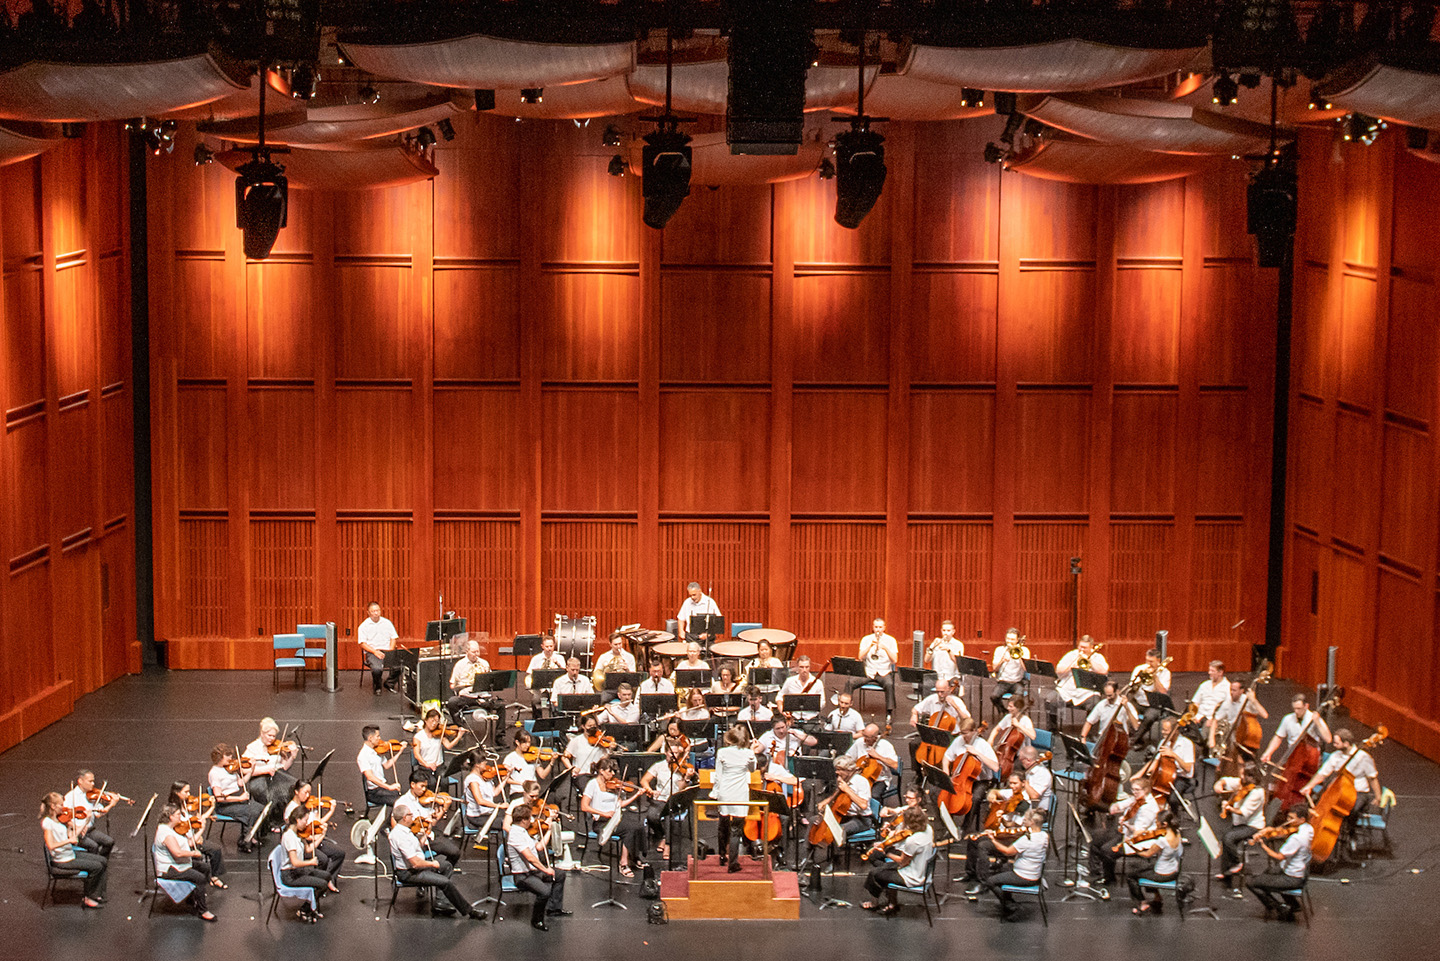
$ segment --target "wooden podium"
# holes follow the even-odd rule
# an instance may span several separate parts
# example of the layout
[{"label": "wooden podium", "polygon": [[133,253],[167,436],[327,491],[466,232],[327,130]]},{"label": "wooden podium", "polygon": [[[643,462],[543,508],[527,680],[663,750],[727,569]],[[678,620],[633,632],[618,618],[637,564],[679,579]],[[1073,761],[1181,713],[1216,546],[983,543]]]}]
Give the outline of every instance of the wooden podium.
[{"label": "wooden podium", "polygon": [[797,873],[791,872],[773,872],[769,855],[759,860],[741,856],[742,871],[729,874],[727,865],[720,864],[717,856],[697,860],[691,856],[687,871],[666,871],[661,874],[661,897],[670,920],[705,919],[775,919],[798,920],[800,915],[800,896]]}]

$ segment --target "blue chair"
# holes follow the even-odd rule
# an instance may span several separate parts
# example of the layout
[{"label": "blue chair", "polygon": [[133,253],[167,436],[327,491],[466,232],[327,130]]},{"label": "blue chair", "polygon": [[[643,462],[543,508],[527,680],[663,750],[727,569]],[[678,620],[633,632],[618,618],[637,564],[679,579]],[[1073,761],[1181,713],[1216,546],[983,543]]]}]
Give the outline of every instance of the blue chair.
[{"label": "blue chair", "polygon": [[[163,893],[174,905],[181,905],[195,891],[195,886],[192,882],[168,879],[157,878],[155,882],[158,890]],[[153,915],[156,903],[159,899],[158,894],[151,898],[149,915]]]},{"label": "blue chair", "polygon": [[306,902],[312,912],[317,910],[316,890],[306,887],[294,887],[284,884],[281,877],[282,863],[287,854],[283,845],[277,845],[267,858],[274,888],[265,922],[267,927],[271,918],[276,913],[279,899],[283,897],[299,900]]},{"label": "blue chair", "polygon": [[933,876],[939,853],[933,852],[926,867],[925,876],[921,884],[912,886],[893,883],[887,884],[886,890],[895,894],[914,894],[919,895],[927,917],[927,923],[933,928],[933,920],[930,909],[929,900],[933,897],[936,903],[935,913],[940,913],[941,903],[935,892]]},{"label": "blue chair", "polygon": [[[1372,839],[1378,831],[1382,842],[1381,850],[1388,854],[1391,850],[1391,844],[1388,834],[1388,822],[1396,803],[1395,794],[1388,788],[1384,788],[1379,805],[1372,805],[1370,810],[1356,818],[1354,826],[1356,834],[1362,830],[1367,831]],[[1372,844],[1366,847],[1365,853],[1368,858],[1376,847]]]},{"label": "blue chair", "polygon": [[52,858],[50,851],[47,846],[44,850],[48,881],[46,890],[42,896],[41,909],[44,909],[46,900],[54,901],[54,893],[57,883],[61,881],[77,880],[83,882],[89,877],[90,872],[84,869],[74,868],[66,868],[55,863]]},{"label": "blue chair", "polygon": [[1138,879],[1138,884],[1142,891],[1155,891],[1161,893],[1169,892],[1174,895],[1178,913],[1183,923],[1185,919],[1185,904],[1188,899],[1188,892],[1181,887],[1178,875],[1177,878],[1169,881],[1160,881],[1142,877]]},{"label": "blue chair", "polygon": [[[306,640],[306,646],[301,649],[299,655],[309,661],[318,659],[323,662],[325,651],[324,642],[326,638],[327,630],[326,624],[302,624],[297,626],[296,632]],[[320,642],[311,647],[311,642]]]},{"label": "blue chair", "polygon": [[306,660],[301,655],[306,640],[302,634],[274,634],[273,639],[274,658],[273,673],[274,690],[278,692],[278,673],[283,668],[294,668],[304,688],[306,677]]},{"label": "blue chair", "polygon": [[764,625],[758,622],[735,622],[730,625],[730,636],[737,637],[742,631],[762,628]]},{"label": "blue chair", "polygon": [[1037,727],[1035,736],[1031,743],[1039,751],[1052,751],[1053,745],[1053,735],[1049,730],[1039,729]]},{"label": "blue chair", "polygon": [[223,846],[224,840],[224,834],[226,827],[230,824],[237,824],[241,825],[241,836],[243,841],[245,829],[243,823],[238,819],[232,816],[218,813],[215,813],[212,818],[214,824],[219,827],[219,841]]},{"label": "blue chair", "polygon": [[1042,873],[1041,878],[1032,885],[1019,885],[1009,884],[1001,885],[1001,890],[1005,893],[1013,896],[1017,895],[1037,897],[1040,907],[1044,926],[1048,928],[1048,910],[1045,892],[1046,886]]},{"label": "blue chair", "polygon": [[1300,912],[1308,929],[1310,925],[1310,917],[1313,912],[1313,907],[1308,892],[1308,872],[1306,876],[1296,887],[1275,892],[1280,895],[1294,898],[1300,905]]}]

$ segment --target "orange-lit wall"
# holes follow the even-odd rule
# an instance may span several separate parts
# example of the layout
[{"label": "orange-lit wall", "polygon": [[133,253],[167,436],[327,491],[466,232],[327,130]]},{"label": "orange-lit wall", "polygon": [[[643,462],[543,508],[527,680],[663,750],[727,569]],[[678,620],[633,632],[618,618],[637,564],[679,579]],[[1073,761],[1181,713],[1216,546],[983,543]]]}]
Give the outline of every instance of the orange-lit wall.
[{"label": "orange-lit wall", "polygon": [[1440,166],[1409,155],[1393,129],[1371,147],[1336,145],[1329,131],[1307,131],[1302,143],[1301,218],[1298,231],[1291,421],[1284,672],[1312,684],[1324,679],[1327,647],[1337,646],[1338,682],[1347,688],[1346,705],[1367,723],[1387,723],[1398,740],[1440,759],[1440,702],[1437,698],[1437,565],[1440,450],[1434,439],[1440,369],[1436,333],[1440,246],[1435,243],[1435,216],[1440,207]]},{"label": "orange-lit wall", "polygon": [[0,445],[0,556],[7,564],[0,572],[0,749],[6,748],[69,712],[76,698],[139,666],[135,629],[132,510],[129,278],[124,134],[119,127],[90,124],[83,140],[67,140],[35,160],[0,167],[0,245],[3,249],[3,335],[0,339],[0,407],[6,414]]},{"label": "orange-lit wall", "polygon": [[811,651],[836,653],[883,611],[897,634],[955,617],[963,634],[1017,625],[1051,657],[1070,635],[1068,558],[1082,556],[1081,623],[1128,666],[1161,628],[1170,630],[1179,667],[1195,668],[1217,653],[1248,668],[1248,646],[1263,636],[1274,275],[1251,268],[1240,165],[1221,164],[1209,175],[1147,187],[1091,188],[1004,175],[979,159],[994,122],[887,126],[890,178],[879,206],[854,233],[833,224],[833,185],[814,178],[776,186],[696,190],[663,234],[641,226],[638,181],[608,177],[598,127],[483,118],[437,148],[438,180],[409,188],[347,194],[292,191],[291,221],[268,263],[245,263],[231,213],[233,175],[218,166],[193,168],[186,142],[151,168],[157,619],[177,666],[265,666],[270,633],[316,617],[354,626],[364,600],[381,599],[405,635],[420,633],[441,594],[476,627],[500,635],[546,627],[555,611],[598,615],[601,629],[674,615],[688,578],[710,583],[727,615],[797,630]]}]

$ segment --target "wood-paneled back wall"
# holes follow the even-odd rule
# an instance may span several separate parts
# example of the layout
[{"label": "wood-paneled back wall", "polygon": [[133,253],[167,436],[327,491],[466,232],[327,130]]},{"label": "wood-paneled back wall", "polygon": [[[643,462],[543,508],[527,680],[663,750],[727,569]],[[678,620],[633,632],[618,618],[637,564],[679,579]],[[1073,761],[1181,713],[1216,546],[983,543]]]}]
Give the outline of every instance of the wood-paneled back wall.
[{"label": "wood-paneled back wall", "polygon": [[1168,628],[1181,666],[1195,668],[1217,653],[1248,667],[1248,647],[1263,636],[1274,276],[1251,267],[1238,163],[1186,181],[1118,188],[1064,185],[1003,173],[979,160],[996,122],[887,126],[889,179],[880,203],[857,232],[833,224],[834,185],[815,178],[773,186],[695,190],[663,234],[641,226],[638,181],[608,177],[598,124],[519,122],[484,116],[437,149],[438,180],[406,188],[344,194],[292,191],[290,221],[268,263],[245,263],[234,227],[232,173],[173,160],[151,163],[157,619],[175,666],[264,666],[269,634],[318,617],[352,628],[370,598],[387,605],[403,635],[418,637],[438,598],[496,636],[542,629],[556,612],[597,615],[601,629],[674,615],[690,578],[710,585],[728,617],[790,628],[821,655],[847,648],[880,612],[898,635],[954,616],[963,635],[1016,625],[1051,656],[1070,638],[1070,556],[1081,556],[1080,623],[1127,663]]},{"label": "wood-paneled back wall", "polygon": [[135,643],[130,316],[125,135],[118,125],[89,124],[83,139],[67,140],[40,157],[0,168],[0,247],[3,251],[0,306],[0,407],[6,417],[0,439],[0,615],[0,749],[5,749],[69,712],[78,697],[139,666],[139,646]]},{"label": "wood-paneled back wall", "polygon": [[1440,446],[1435,440],[1440,364],[1436,331],[1440,252],[1434,237],[1436,211],[1440,209],[1440,167],[1407,153],[1393,130],[1369,148],[1335,144],[1330,131],[1308,131],[1302,143],[1301,216],[1298,230],[1291,420],[1285,672],[1312,684],[1324,680],[1328,647],[1336,646],[1338,680],[1348,691],[1346,703],[1366,723],[1386,722],[1396,739],[1440,759],[1440,702],[1435,689],[1440,652],[1437,646],[1440,530]]}]

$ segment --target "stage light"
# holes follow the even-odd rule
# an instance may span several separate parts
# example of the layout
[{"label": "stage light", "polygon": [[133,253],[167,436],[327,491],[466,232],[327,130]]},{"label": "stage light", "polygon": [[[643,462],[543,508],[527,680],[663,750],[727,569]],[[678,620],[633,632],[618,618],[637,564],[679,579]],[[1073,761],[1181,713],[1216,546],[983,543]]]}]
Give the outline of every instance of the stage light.
[{"label": "stage light", "polygon": [[678,210],[682,202],[690,194],[690,180],[692,169],[692,151],[688,145],[691,137],[672,128],[654,131],[643,138],[646,144],[642,152],[642,195],[644,199],[643,223],[655,229],[662,229]]},{"label": "stage light", "polygon": [[1331,102],[1324,98],[1315,94],[1312,92],[1309,101],[1307,105],[1307,109],[1314,110],[1329,110],[1334,108]]},{"label": "stage light", "polygon": [[214,153],[205,143],[197,143],[193,151],[194,165],[199,166],[208,165],[214,163]]},{"label": "stage light", "polygon": [[452,122],[447,118],[443,118],[435,124],[442,138],[447,142],[455,140],[455,131]]},{"label": "stage light", "polygon": [[835,221],[842,226],[851,229],[857,228],[879,199],[885,182],[887,170],[884,160],[884,136],[865,128],[856,128],[837,134],[835,144],[837,180]]},{"label": "stage light", "polygon": [[427,126],[419,129],[416,135],[416,143],[422,151],[427,151],[433,148],[437,141],[435,133]]},{"label": "stage light", "polygon": [[543,100],[543,88],[538,87],[532,88],[522,88],[520,91],[520,99],[523,104],[540,104]]},{"label": "stage light", "polygon": [[1366,146],[1372,145],[1378,137],[1381,131],[1387,128],[1386,122],[1374,117],[1358,113],[1350,113],[1340,119],[1343,140],[1347,142],[1356,142]]},{"label": "stage light", "polygon": [[261,260],[268,258],[281,229],[286,225],[288,202],[288,183],[281,166],[257,157],[238,168],[236,186],[236,224],[242,230],[244,251],[247,258]]},{"label": "stage light", "polygon": [[1430,132],[1426,127],[1407,126],[1404,128],[1407,148],[1414,150],[1423,150],[1428,147],[1430,136]]},{"label": "stage light", "polygon": [[1240,85],[1248,89],[1257,89],[1262,79],[1258,72],[1253,72],[1247,71],[1239,74],[1237,80]]},{"label": "stage light", "polygon": [[494,89],[475,89],[473,93],[476,106],[477,112],[483,112],[494,110],[496,105],[496,95]]},{"label": "stage light", "polygon": [[627,171],[627,167],[623,158],[620,154],[614,154],[608,163],[607,172],[611,177],[624,177]]},{"label": "stage light", "polygon": [[291,96],[298,100],[307,101],[313,99],[316,94],[320,77],[319,71],[311,64],[300,64],[292,69],[290,73],[290,80]]},{"label": "stage light", "polygon": [[358,93],[359,101],[364,104],[371,105],[377,103],[380,99],[380,92],[372,85],[366,84],[359,89]]},{"label": "stage light", "polygon": [[147,149],[155,156],[172,152],[174,148],[177,124],[174,120],[166,120],[153,124],[145,125],[143,121],[141,129]]},{"label": "stage light", "polygon": [[991,142],[986,144],[983,150],[983,158],[986,163],[995,164],[1001,163],[1006,158],[1006,151],[999,143]]},{"label": "stage light", "polygon": [[821,161],[818,167],[818,175],[821,180],[833,180],[836,176],[836,168],[831,158],[825,157]]},{"label": "stage light", "polygon": [[622,140],[622,133],[615,125],[611,124],[604,129],[602,136],[602,145],[609,147],[618,147]]},{"label": "stage light", "polygon": [[1239,85],[1231,76],[1223,73],[1216,77],[1212,87],[1212,103],[1223,107],[1232,105],[1237,102]]},{"label": "stage light", "polygon": [[961,89],[961,107],[984,107],[984,91],[980,89],[967,87]]}]

